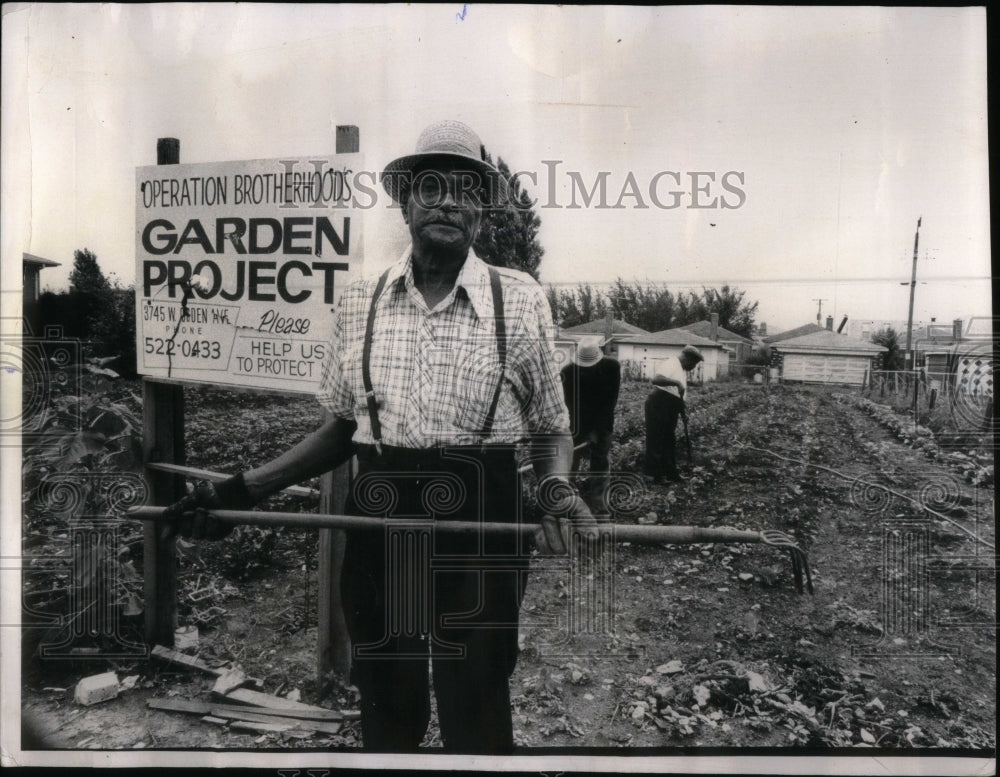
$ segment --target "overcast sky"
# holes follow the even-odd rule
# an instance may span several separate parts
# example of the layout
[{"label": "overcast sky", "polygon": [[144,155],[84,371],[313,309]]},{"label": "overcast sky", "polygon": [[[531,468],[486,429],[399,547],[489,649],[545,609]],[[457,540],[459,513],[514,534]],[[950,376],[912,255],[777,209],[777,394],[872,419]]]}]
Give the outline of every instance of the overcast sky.
[{"label": "overcast sky", "polygon": [[[664,283],[675,290],[729,282],[747,290],[772,331],[814,321],[819,297],[825,315],[906,320],[915,223],[923,216],[915,317],[940,320],[990,314],[985,12],[976,8],[693,8],[260,5],[3,5],[3,289],[17,287],[22,251],[64,263],[43,273],[43,286],[64,287],[75,248],[90,247],[104,270],[131,284],[135,261],[135,167],[154,164],[156,137],[179,137],[182,163],[332,154],[335,125],[358,124],[366,167],[379,171],[389,159],[411,151],[422,127],[442,117],[463,120],[478,131],[489,151],[538,179],[526,188],[544,204],[570,205],[572,172],[589,187],[605,172],[608,205],[614,205],[632,175],[640,195],[622,198],[622,208],[542,207],[543,282],[608,282],[617,277]],[[365,214],[366,264],[382,265],[405,245],[406,233],[397,211],[379,207]],[[692,209],[691,172],[715,174],[702,201],[716,206]],[[686,190],[677,208],[658,208],[648,195],[652,181],[663,205],[672,189]],[[742,196],[719,185],[729,171],[740,175],[726,179]],[[682,185],[660,175],[678,172]]]}]

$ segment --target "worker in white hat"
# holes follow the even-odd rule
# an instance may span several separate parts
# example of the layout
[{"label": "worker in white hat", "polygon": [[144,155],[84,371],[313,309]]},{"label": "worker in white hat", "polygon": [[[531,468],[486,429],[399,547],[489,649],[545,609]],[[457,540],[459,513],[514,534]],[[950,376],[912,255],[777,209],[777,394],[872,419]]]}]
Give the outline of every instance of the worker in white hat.
[{"label": "worker in white hat", "polygon": [[568,417],[554,357],[551,312],[543,290],[527,273],[487,266],[472,249],[485,208],[502,205],[507,185],[497,169],[486,161],[482,143],[470,128],[453,120],[433,124],[418,137],[416,152],[388,163],[382,181],[409,229],[412,245],[378,278],[353,283],[342,296],[317,398],[333,417],[320,430],[274,461],[215,486],[205,485],[173,508],[181,531],[193,536],[219,536],[217,526],[205,516],[204,509],[249,505],[290,485],[323,473],[357,455],[360,467],[346,509],[351,514],[407,519],[407,527],[348,534],[341,593],[352,646],[352,679],[359,689],[364,748],[392,752],[414,752],[423,740],[430,717],[428,657],[431,661],[443,747],[453,752],[506,753],[514,749],[509,682],[518,654],[518,621],[530,550],[510,535],[433,533],[429,520],[413,525],[415,519],[512,522],[521,515],[516,445],[527,442],[539,482],[538,501],[544,513],[535,544],[544,553],[565,553],[570,542],[596,538],[596,521],[569,481],[573,449]]},{"label": "worker in white hat", "polygon": [[621,371],[619,361],[603,353],[604,338],[600,336],[588,336],[578,341],[571,362],[561,369],[564,396],[569,413],[574,445],[573,472],[578,472],[582,458],[589,458],[589,475],[586,481],[586,487],[581,489],[593,512],[599,517],[608,515],[607,489],[609,484],[609,456],[614,424],[614,414],[620,389]]},{"label": "worker in white hat", "polygon": [[687,345],[678,354],[658,361],[654,365],[654,376],[652,380],[652,389],[645,403],[646,440],[645,445],[645,471],[657,484],[664,480],[677,482],[683,479],[677,467],[676,438],[676,428],[678,419],[684,410],[687,385],[687,373],[705,358],[695,346]]}]

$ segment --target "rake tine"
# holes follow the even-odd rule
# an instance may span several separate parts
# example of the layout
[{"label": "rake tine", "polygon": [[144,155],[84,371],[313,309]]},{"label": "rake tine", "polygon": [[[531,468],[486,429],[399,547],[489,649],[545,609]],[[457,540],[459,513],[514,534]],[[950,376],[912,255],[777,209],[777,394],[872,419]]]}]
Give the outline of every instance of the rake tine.
[{"label": "rake tine", "polygon": [[812,596],[814,592],[807,554],[794,541],[788,534],[775,530],[765,530],[760,533],[762,543],[770,546],[784,548],[789,551],[795,585],[798,593],[803,593],[805,588]]},{"label": "rake tine", "polygon": [[792,568],[794,581],[797,593],[802,594],[804,591],[802,566],[798,555],[795,551],[790,549],[789,552]]}]

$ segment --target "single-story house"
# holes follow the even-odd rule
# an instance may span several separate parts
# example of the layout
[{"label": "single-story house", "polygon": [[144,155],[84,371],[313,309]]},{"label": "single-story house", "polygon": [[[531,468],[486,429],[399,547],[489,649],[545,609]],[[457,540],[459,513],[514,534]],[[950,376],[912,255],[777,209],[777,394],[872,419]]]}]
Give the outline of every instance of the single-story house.
[{"label": "single-story house", "polygon": [[40,273],[43,268],[59,266],[59,262],[46,259],[27,253],[22,253],[23,281],[23,299],[22,316],[31,332],[37,335],[40,334],[40,324],[38,308],[38,303],[40,295]]},{"label": "single-story house", "polygon": [[634,335],[649,334],[646,330],[618,319],[612,318],[602,318],[571,327],[560,329],[560,339],[567,339],[575,340],[582,336],[595,335],[602,335],[605,339],[604,349],[606,354],[617,358],[617,347],[622,338]]},{"label": "single-story house", "polygon": [[707,320],[697,322],[680,327],[704,338],[721,343],[730,349],[729,356],[731,364],[745,364],[750,357],[754,341],[718,325],[717,321]]},{"label": "single-story house", "polygon": [[[594,336],[599,336],[605,341],[603,347],[605,354],[614,358],[619,358],[618,345],[622,338],[634,335],[649,334],[645,330],[618,319],[610,319],[602,318],[572,327],[560,329],[555,342],[557,363],[560,368],[568,363],[581,339]],[[610,339],[607,338],[610,329]]]},{"label": "single-story house", "polygon": [[624,368],[627,362],[634,364],[635,368],[643,379],[652,379],[655,362],[671,356],[678,356],[683,348],[688,345],[696,346],[704,357],[704,361],[689,372],[689,379],[695,383],[714,380],[721,375],[728,374],[729,358],[729,348],[722,343],[713,341],[681,328],[673,328],[658,332],[630,336],[621,340],[618,346],[618,357]]},{"label": "single-story house", "polygon": [[[922,362],[926,378],[935,383],[952,387],[960,392],[979,395],[993,396],[993,346],[989,319],[984,317],[969,324],[969,331],[963,333],[963,321],[957,318],[950,327],[928,327],[925,335],[915,340],[914,346],[918,352],[918,365]],[[974,327],[975,323],[985,322],[987,326]]]},{"label": "single-story house", "polygon": [[834,332],[815,325],[797,328],[807,333],[787,337],[782,333],[765,339],[780,357],[782,380],[815,383],[859,385],[865,380],[865,375],[872,371],[874,358],[889,349],[882,346]]}]

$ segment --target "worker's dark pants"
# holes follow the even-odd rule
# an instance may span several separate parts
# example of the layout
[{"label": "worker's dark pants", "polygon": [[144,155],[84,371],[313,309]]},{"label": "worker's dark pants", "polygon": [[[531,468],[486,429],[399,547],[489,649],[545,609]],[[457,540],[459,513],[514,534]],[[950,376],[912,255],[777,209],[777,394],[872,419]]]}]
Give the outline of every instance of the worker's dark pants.
[{"label": "worker's dark pants", "polygon": [[386,531],[355,532],[348,535],[342,581],[345,614],[352,643],[352,679],[360,691],[364,748],[387,752],[415,751],[425,735],[430,716],[428,662],[430,656],[442,741],[448,752],[507,753],[514,747],[508,682],[518,654],[518,613],[527,577],[528,556],[517,537],[480,534],[448,535],[430,530],[428,519],[514,522],[519,519],[519,486],[513,449],[473,446],[421,451],[384,447],[380,457],[368,446],[359,446],[359,471],[347,508],[348,513],[392,518]]},{"label": "worker's dark pants", "polygon": [[683,407],[682,399],[654,387],[645,403],[646,440],[645,455],[645,471],[647,475],[672,479],[678,476],[676,449],[676,428],[678,419]]},{"label": "worker's dark pants", "polygon": [[588,447],[573,451],[572,472],[576,474],[579,470],[581,459],[585,457],[589,458],[589,474],[580,488],[581,494],[592,511],[598,514],[605,514],[609,511],[607,493],[610,482],[609,469],[609,455],[612,439],[612,430],[595,431],[577,435],[574,439],[574,448],[584,442],[589,442]]}]

